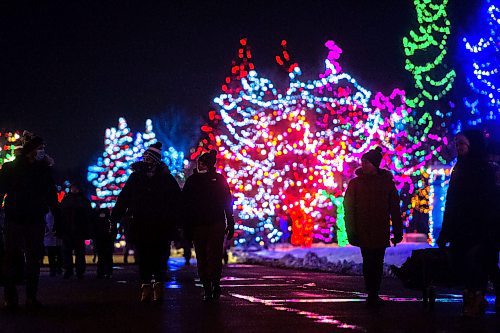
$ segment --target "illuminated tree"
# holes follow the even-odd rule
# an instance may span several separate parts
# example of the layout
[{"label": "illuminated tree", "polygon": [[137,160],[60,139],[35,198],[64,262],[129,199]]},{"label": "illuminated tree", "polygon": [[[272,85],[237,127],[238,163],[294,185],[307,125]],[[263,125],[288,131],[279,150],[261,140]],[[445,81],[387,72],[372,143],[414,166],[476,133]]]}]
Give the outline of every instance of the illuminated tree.
[{"label": "illuminated tree", "polygon": [[477,125],[489,120],[497,119],[500,115],[500,83],[499,79],[500,41],[500,8],[490,0],[486,0],[484,12],[479,15],[479,20],[477,25],[468,37],[463,38],[464,46],[466,51],[465,58],[466,59],[467,81],[473,92],[474,98],[465,98],[464,101],[471,114],[469,118],[469,124]]},{"label": "illuminated tree", "polygon": [[[258,242],[264,237],[276,242],[279,235],[273,225],[275,218],[286,216],[292,220],[292,244],[307,246],[314,240],[332,240],[332,235],[324,235],[325,231],[337,231],[337,241],[341,244],[346,244],[345,229],[343,223],[342,196],[348,180],[352,177],[362,155],[374,145],[384,146],[386,151],[383,165],[394,172],[399,190],[411,191],[412,179],[440,148],[427,153],[423,148],[441,143],[441,138],[430,134],[417,136],[407,130],[411,111],[406,107],[404,90],[395,89],[388,97],[378,92],[373,97],[371,92],[359,85],[355,79],[343,71],[338,61],[342,51],[332,40],[325,44],[329,52],[325,64],[325,70],[316,81],[300,81],[301,69],[291,58],[286,48],[286,42],[282,42],[282,55],[276,57],[277,62],[288,72],[291,84],[283,91],[278,91],[271,81],[258,75],[251,62],[251,54],[245,39],[240,41],[239,61],[233,62],[232,73],[225,81],[220,95],[214,99],[217,108],[209,112],[207,122],[201,127],[202,135],[198,146],[192,149],[191,160],[210,149],[216,149],[219,153],[218,169],[226,175],[235,197],[235,203],[239,218],[239,229],[251,233],[259,230],[265,234],[252,234]],[[256,227],[248,223],[255,220],[261,222]],[[424,118],[423,128],[429,127]]]},{"label": "illuminated tree", "polygon": [[88,181],[96,188],[96,194],[91,196],[92,201],[102,208],[109,208],[113,207],[119,194],[131,172],[130,165],[133,160],[134,152],[132,148],[133,137],[125,119],[119,118],[118,128],[108,128],[105,133],[104,148],[102,156],[98,158],[97,164],[88,168]]},{"label": "illuminated tree", "polygon": [[450,34],[450,22],[447,17],[446,7],[449,0],[414,0],[418,24],[418,29],[409,31],[409,36],[403,38],[404,51],[406,56],[405,65],[405,69],[411,73],[414,80],[414,86],[416,90],[416,96],[408,99],[407,104],[411,107],[423,108],[426,103],[438,101],[452,89],[453,83],[456,75],[454,69],[449,69],[445,61],[447,53],[447,41]]},{"label": "illuminated tree", "polygon": [[0,168],[6,162],[11,161],[15,159],[15,150],[21,146],[21,141],[20,143],[21,135],[17,132],[0,132]]}]

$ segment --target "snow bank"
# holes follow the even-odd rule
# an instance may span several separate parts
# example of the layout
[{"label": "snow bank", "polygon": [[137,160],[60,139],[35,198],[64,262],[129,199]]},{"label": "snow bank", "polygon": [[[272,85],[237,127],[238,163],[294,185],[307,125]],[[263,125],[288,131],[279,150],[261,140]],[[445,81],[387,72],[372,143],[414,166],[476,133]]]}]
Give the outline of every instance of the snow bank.
[{"label": "snow bank", "polygon": [[[352,246],[340,247],[336,245],[316,245],[310,248],[298,248],[287,245],[283,245],[270,250],[248,251],[236,251],[235,255],[243,262],[281,267],[323,271],[332,272],[344,275],[362,275],[362,260],[360,249]],[[387,248],[385,258],[384,273],[389,276],[389,265],[401,266],[411,254],[412,250],[427,248],[431,247],[425,243],[402,243],[395,247]]]}]

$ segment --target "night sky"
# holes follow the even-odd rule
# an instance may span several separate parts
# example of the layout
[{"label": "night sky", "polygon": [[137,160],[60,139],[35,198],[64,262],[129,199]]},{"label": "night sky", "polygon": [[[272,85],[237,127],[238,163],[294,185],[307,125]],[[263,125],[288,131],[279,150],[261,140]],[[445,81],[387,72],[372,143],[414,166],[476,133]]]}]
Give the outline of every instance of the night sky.
[{"label": "night sky", "polygon": [[[357,1],[254,1],[226,2],[164,1],[162,7],[149,7],[140,2],[133,4],[123,1],[70,4],[66,2],[55,4],[25,6],[16,2],[0,4],[0,59],[2,88],[0,92],[0,128],[32,130],[46,139],[48,152],[54,157],[60,170],[82,167],[89,164],[102,149],[104,128],[117,125],[118,116],[125,116],[133,130],[142,130],[147,118],[166,117],[164,112],[177,113],[194,124],[186,136],[197,134],[200,119],[210,108],[212,99],[219,93],[221,84],[230,69],[231,60],[236,57],[240,37],[248,37],[257,71],[279,81],[279,72],[273,58],[280,52],[280,40],[287,39],[290,54],[298,61],[306,78],[315,78],[323,68],[326,55],[325,40],[332,39],[345,50],[340,60],[344,70],[350,73],[366,88],[387,93],[394,88],[408,85],[409,77],[403,68],[402,38],[415,23],[413,3],[409,0]],[[467,8],[456,3],[450,4],[451,18],[467,18]]]}]

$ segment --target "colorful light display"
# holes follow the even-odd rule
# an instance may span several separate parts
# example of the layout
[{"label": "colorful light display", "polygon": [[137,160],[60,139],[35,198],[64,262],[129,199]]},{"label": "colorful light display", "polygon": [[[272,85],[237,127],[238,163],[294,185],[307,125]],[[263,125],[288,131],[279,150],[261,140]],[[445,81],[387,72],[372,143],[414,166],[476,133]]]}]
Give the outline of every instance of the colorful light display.
[{"label": "colorful light display", "polygon": [[[104,143],[105,149],[101,157],[99,157],[95,165],[89,166],[88,170],[87,179],[93,185],[96,190],[96,194],[91,196],[91,200],[97,205],[102,208],[111,208],[113,207],[120,192],[132,172],[130,168],[131,164],[141,159],[144,152],[149,146],[157,141],[156,136],[153,130],[152,122],[149,118],[146,122],[145,132],[138,132],[133,140],[133,135],[124,118],[119,118],[118,128],[110,128],[106,129]],[[172,174],[181,183],[184,179],[184,168],[187,163],[184,157],[184,153],[177,151],[174,147],[169,147],[163,151],[163,160],[169,168]]]},{"label": "colorful light display", "polygon": [[0,168],[6,162],[11,161],[15,159],[15,150],[21,146],[21,135],[17,132],[0,132]]},{"label": "colorful light display", "polygon": [[463,38],[464,46],[466,51],[467,81],[471,88],[475,96],[471,98],[464,98],[465,105],[470,112],[470,118],[467,122],[471,125],[478,125],[486,121],[496,119],[500,116],[500,83],[499,79],[500,23],[500,8],[494,1],[486,0],[484,12],[480,14],[478,24],[469,36]]},{"label": "colorful light display", "polygon": [[416,96],[407,100],[407,104],[412,108],[416,107],[423,108],[426,102],[431,101],[437,101],[447,94],[452,88],[456,74],[453,69],[449,69],[444,60],[447,54],[447,40],[450,33],[450,22],[447,16],[446,6],[449,0],[414,0],[414,3],[417,15],[417,20],[419,25],[417,30],[411,30],[408,36],[403,38],[404,51],[406,56],[405,65],[405,69],[412,74],[417,92]]},{"label": "colorful light display", "polygon": [[[242,39],[237,61],[233,61],[231,74],[222,86],[222,93],[213,100],[218,107],[208,113],[208,122],[201,127],[203,136],[198,146],[190,151],[192,160],[208,149],[217,149],[219,153],[219,170],[226,175],[235,197],[239,228],[245,229],[248,224],[280,219],[282,215],[292,220],[292,245],[310,246],[314,238],[328,240],[332,238],[317,235],[324,232],[324,226],[336,225],[338,243],[344,243],[346,239],[342,225],[343,217],[338,207],[347,183],[353,176],[361,155],[376,144],[385,147],[383,166],[392,170],[399,190],[413,192],[413,177],[417,176],[424,165],[438,155],[444,139],[431,133],[432,117],[419,118],[421,131],[408,130],[407,126],[412,122],[411,110],[406,106],[404,91],[396,89],[388,96],[378,93],[374,94],[360,85],[353,77],[343,71],[338,59],[342,53],[341,48],[332,41],[327,42],[328,55],[325,61],[326,68],[316,81],[300,81],[301,68],[292,61],[284,40],[282,55],[276,57],[278,64],[287,70],[290,81],[289,86],[283,91],[279,91],[271,81],[258,75],[251,60],[251,52],[246,39]],[[273,224],[268,223],[268,236],[273,234],[275,229]],[[276,242],[280,236],[278,231],[271,238],[271,242]]]}]

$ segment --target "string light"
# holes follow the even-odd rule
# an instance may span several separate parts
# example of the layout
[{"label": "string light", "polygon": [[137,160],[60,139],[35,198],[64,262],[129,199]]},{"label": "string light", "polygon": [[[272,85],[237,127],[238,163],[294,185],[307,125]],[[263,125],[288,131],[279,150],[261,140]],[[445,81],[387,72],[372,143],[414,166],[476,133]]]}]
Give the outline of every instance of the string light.
[{"label": "string light", "polygon": [[[133,134],[127,124],[125,118],[119,118],[118,128],[109,128],[105,130],[104,149],[102,156],[98,158],[97,163],[88,167],[87,180],[92,184],[96,191],[95,195],[91,195],[91,200],[101,208],[110,208],[114,207],[118,196],[132,172],[131,164],[139,160],[142,156],[144,152],[149,146],[157,141],[156,136],[153,130],[152,122],[149,118],[146,122],[146,131],[137,133],[134,140]],[[187,163],[183,152],[179,152],[173,147],[169,147],[164,150],[162,159],[169,168],[173,176],[181,181],[185,178],[184,173],[184,169]]]},{"label": "string light", "polygon": [[[479,16],[479,23],[474,32],[484,34],[479,39],[472,37],[463,37],[464,48],[467,51],[465,56],[468,72],[467,81],[477,98],[465,98],[464,102],[471,116],[467,123],[474,125],[482,124],[485,120],[492,120],[498,118],[500,111],[500,95],[499,66],[498,61],[500,46],[500,8],[488,0],[485,1],[485,14]],[[477,39],[476,43],[470,42]]]},{"label": "string light", "polygon": [[406,58],[405,63],[405,69],[412,74],[414,81],[414,85],[418,92],[416,96],[407,100],[408,106],[423,108],[426,101],[437,101],[447,94],[452,88],[456,74],[453,69],[448,70],[444,60],[447,54],[447,41],[450,34],[450,22],[447,17],[446,7],[449,0],[443,0],[439,3],[436,3],[431,0],[414,0],[414,3],[417,15],[417,20],[419,25],[418,30],[410,30],[409,35],[403,38],[403,45]]},{"label": "string light", "polygon": [[[396,89],[388,96],[370,91],[359,84],[356,79],[344,72],[338,61],[343,50],[331,40],[327,42],[328,55],[325,61],[325,70],[317,80],[302,81],[300,67],[294,62],[287,48],[286,40],[282,42],[282,54],[276,57],[277,63],[289,73],[289,87],[281,91],[268,79],[259,75],[252,62],[249,46],[245,38],[238,52],[238,61],[233,62],[231,75],[224,81],[221,94],[214,99],[217,109],[209,112],[207,123],[201,127],[202,135],[199,145],[191,150],[190,159],[194,160],[204,151],[215,148],[219,154],[218,170],[225,174],[234,195],[240,230],[250,230],[245,226],[274,217],[279,220],[285,217],[292,222],[292,245],[310,246],[313,240],[332,241],[332,224],[336,226],[338,243],[345,244],[346,240],[341,204],[347,181],[353,177],[361,156],[375,144],[385,147],[383,166],[392,170],[399,190],[413,193],[413,178],[418,176],[421,168],[437,156],[445,139],[431,133],[432,117],[427,114],[418,119],[421,131],[414,131],[407,128],[414,120],[411,110],[406,106],[404,90]],[[272,234],[276,228],[270,223],[261,230]],[[254,241],[258,243],[263,237],[252,229]],[[236,241],[240,244],[248,241],[243,237]]]}]

